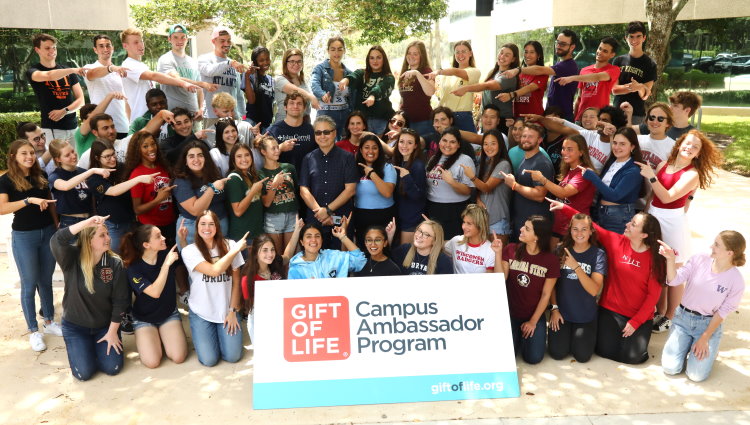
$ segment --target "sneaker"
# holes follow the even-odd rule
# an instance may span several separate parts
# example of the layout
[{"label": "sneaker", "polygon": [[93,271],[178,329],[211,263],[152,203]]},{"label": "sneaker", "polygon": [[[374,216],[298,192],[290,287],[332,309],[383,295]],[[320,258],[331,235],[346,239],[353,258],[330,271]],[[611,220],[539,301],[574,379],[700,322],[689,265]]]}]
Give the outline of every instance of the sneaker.
[{"label": "sneaker", "polygon": [[125,313],[123,316],[121,323],[120,328],[121,333],[125,334],[130,335],[134,334],[133,319],[132,314],[130,313]]},{"label": "sneaker", "polygon": [[33,351],[40,352],[46,350],[47,348],[43,338],[43,334],[37,331],[30,334],[30,344]]},{"label": "sneaker", "polygon": [[59,323],[55,322],[50,322],[50,323],[43,326],[45,335],[46,334],[51,334],[55,336],[63,336],[62,329]]},{"label": "sneaker", "polygon": [[652,331],[654,333],[662,333],[669,330],[671,326],[672,323],[670,319],[669,319],[665,316],[661,316],[658,322],[656,320],[654,323]]}]

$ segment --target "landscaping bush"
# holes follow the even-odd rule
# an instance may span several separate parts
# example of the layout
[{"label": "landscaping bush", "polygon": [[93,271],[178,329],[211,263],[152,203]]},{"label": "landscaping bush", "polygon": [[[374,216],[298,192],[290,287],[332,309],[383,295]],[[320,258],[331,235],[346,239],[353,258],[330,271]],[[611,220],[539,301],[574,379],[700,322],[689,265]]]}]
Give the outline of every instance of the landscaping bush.
[{"label": "landscaping bush", "polygon": [[11,112],[22,112],[38,110],[38,106],[36,97],[32,90],[24,93],[15,94],[12,90],[8,90],[0,92],[0,112],[4,113]]},{"label": "landscaping bush", "polygon": [[667,89],[678,90],[690,89],[694,90],[720,88],[724,88],[724,79],[728,74],[711,74],[695,69],[686,72],[681,68],[667,68],[662,77],[662,81],[666,81]]},{"label": "landscaping bush", "polygon": [[737,91],[726,91],[704,92],[700,93],[703,99],[703,104],[706,105],[741,106],[745,106],[750,105],[750,90],[739,90]]},{"label": "landscaping bush", "polygon": [[9,146],[17,137],[16,134],[16,128],[19,122],[35,122],[40,125],[40,116],[38,112],[23,112],[19,113],[4,113],[0,114],[0,169],[6,169],[7,165],[7,154]]}]

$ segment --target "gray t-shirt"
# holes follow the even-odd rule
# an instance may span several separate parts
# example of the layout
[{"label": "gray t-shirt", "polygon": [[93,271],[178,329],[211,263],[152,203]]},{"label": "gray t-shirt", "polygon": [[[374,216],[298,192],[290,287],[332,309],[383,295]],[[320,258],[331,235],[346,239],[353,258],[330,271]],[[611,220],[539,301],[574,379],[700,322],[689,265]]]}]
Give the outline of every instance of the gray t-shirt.
[{"label": "gray t-shirt", "polygon": [[[537,214],[552,219],[552,214],[549,210],[549,204],[546,200],[542,202],[533,201],[525,197],[517,191],[513,193],[513,229],[514,235],[517,235],[520,228],[529,216]],[[541,183],[533,181],[530,173],[524,173],[523,170],[538,170],[542,172],[543,176],[549,180],[554,181],[554,168],[552,162],[539,151],[533,157],[523,159],[515,173],[516,182],[520,185],[531,187],[541,186]]]},{"label": "gray t-shirt", "polygon": [[[481,192],[480,198],[485,205],[489,214],[489,223],[492,224],[496,223],[503,219],[510,219],[509,207],[510,203],[510,187],[503,183],[501,183],[488,193]],[[495,167],[490,176],[501,180],[504,178],[501,172],[508,174],[512,173],[512,168],[510,162],[506,160],[502,160]]]},{"label": "gray t-shirt", "polygon": [[[428,184],[427,197],[429,201],[441,203],[452,203],[461,202],[467,200],[470,195],[463,195],[456,192],[451,185],[443,180],[441,171],[442,169],[442,164],[446,161],[447,157],[443,154],[438,164],[432,171],[427,173],[427,186]],[[470,187],[474,187],[473,183],[465,174],[461,165],[463,164],[475,169],[473,160],[467,155],[461,154],[456,162],[449,169],[454,179],[458,182],[466,185]]]},{"label": "gray t-shirt", "polygon": [[204,117],[209,118],[217,118],[211,105],[212,100],[214,95],[220,92],[224,92],[228,93],[234,97],[236,101],[235,112],[235,119],[242,119],[245,114],[245,107],[246,103],[241,87],[242,75],[232,68],[230,59],[218,57],[213,53],[208,53],[198,57],[198,65],[202,81],[219,85],[217,92],[212,92],[204,91],[205,106],[204,111]]},{"label": "gray t-shirt", "polygon": [[[286,116],[286,111],[284,107],[284,101],[287,95],[287,94],[283,92],[283,88],[291,82],[283,75],[275,76],[274,85],[274,100],[276,112],[274,119],[274,123],[283,120]],[[310,93],[311,91],[309,87],[306,82],[295,86]],[[304,115],[310,115],[311,111],[311,104],[306,100],[307,105],[305,109]]]},{"label": "gray t-shirt", "polygon": [[499,108],[501,117],[506,118],[513,117],[513,101],[502,102],[495,97],[501,93],[507,93],[516,89],[518,84],[518,78],[516,77],[510,79],[502,77],[501,71],[497,72],[494,77],[494,80],[500,84],[500,90],[484,90],[482,93],[482,106],[492,103]]},{"label": "gray t-shirt", "polygon": [[[188,55],[181,57],[170,51],[159,57],[157,68],[158,72],[167,73],[172,71],[176,71],[180,77],[187,78],[194,81],[200,81],[200,75],[197,61]],[[193,113],[199,110],[196,93],[191,93],[182,88],[169,85],[160,85],[166,96],[169,109],[180,107],[184,108]]]}]

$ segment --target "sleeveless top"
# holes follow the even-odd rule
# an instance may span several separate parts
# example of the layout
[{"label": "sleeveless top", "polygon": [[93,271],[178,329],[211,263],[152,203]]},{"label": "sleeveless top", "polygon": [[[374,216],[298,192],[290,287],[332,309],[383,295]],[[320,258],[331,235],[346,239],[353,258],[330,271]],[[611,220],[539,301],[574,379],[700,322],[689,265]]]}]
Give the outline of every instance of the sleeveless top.
[{"label": "sleeveless top", "polygon": [[[656,176],[659,182],[668,190],[672,188],[685,172],[694,168],[692,164],[672,174],[667,173],[666,169],[670,165],[666,165],[657,172]],[[664,209],[675,209],[684,207],[691,192],[689,192],[683,196],[669,203],[663,203],[655,194],[652,201],[652,206]]]}]

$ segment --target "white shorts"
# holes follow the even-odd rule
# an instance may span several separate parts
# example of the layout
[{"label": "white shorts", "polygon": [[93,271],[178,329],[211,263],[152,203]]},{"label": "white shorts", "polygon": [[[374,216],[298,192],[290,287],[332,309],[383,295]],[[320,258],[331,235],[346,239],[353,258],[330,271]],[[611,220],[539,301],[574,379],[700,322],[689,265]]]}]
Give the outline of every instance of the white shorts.
[{"label": "white shorts", "polygon": [[676,263],[682,263],[686,262],[690,255],[690,232],[687,214],[685,213],[684,208],[666,209],[655,207],[653,205],[649,207],[648,212],[657,218],[661,226],[662,240],[676,251]]}]

